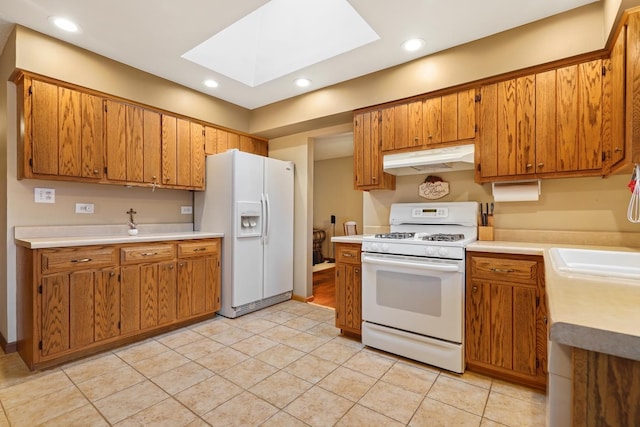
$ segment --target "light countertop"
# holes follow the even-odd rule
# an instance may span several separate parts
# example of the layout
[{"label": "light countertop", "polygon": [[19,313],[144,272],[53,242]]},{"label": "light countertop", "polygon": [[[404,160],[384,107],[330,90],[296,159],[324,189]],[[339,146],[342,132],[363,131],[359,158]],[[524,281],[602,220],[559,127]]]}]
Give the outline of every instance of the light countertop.
[{"label": "light countertop", "polygon": [[545,263],[545,280],[548,314],[551,340],[567,345],[635,360],[640,360],[640,282],[635,280],[615,279],[595,276],[558,274],[553,267],[547,251],[553,247],[566,247],[624,251],[638,251],[632,248],[536,243],[489,241],[477,241],[467,246],[468,251],[537,255],[543,256]]},{"label": "light countertop", "polygon": [[16,244],[32,249],[110,244],[157,242],[162,241],[199,239],[224,237],[224,233],[192,231],[192,223],[185,224],[158,224],[154,225],[144,224],[139,225],[139,234],[132,236],[128,234],[126,225],[64,226],[20,227],[15,227],[14,234]]},{"label": "light countertop", "polygon": [[349,236],[336,236],[331,238],[331,242],[344,243],[355,243],[359,244],[363,242],[362,241],[363,235],[353,235]]}]

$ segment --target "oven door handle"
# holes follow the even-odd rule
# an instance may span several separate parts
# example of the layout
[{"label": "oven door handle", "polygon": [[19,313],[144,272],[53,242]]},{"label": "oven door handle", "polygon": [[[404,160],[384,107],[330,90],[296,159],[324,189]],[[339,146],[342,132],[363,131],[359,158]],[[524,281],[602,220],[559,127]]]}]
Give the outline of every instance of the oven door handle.
[{"label": "oven door handle", "polygon": [[423,270],[446,272],[459,272],[459,266],[452,264],[443,264],[418,261],[419,262],[404,259],[402,260],[393,260],[370,257],[365,254],[362,254],[362,263],[372,264],[386,266],[394,266],[412,268]]}]

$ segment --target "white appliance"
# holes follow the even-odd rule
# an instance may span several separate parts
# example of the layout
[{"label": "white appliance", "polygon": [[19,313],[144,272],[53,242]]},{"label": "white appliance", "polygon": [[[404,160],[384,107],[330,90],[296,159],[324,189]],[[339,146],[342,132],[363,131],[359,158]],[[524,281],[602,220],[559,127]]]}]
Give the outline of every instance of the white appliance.
[{"label": "white appliance", "polygon": [[383,166],[384,172],[394,175],[407,175],[432,173],[474,169],[475,149],[474,144],[466,144],[457,146],[389,154],[383,156]]},{"label": "white appliance", "polygon": [[233,318],[291,298],[293,287],[293,187],[294,163],[255,155],[235,150],[206,157],[206,190],[194,195],[194,227],[196,231],[223,232],[222,256],[221,315]]},{"label": "white appliance", "polygon": [[390,233],[362,237],[362,342],[366,345],[459,373],[464,372],[464,329],[465,245],[477,239],[477,228],[478,202],[455,202],[451,203],[400,203],[391,205],[390,222]]}]

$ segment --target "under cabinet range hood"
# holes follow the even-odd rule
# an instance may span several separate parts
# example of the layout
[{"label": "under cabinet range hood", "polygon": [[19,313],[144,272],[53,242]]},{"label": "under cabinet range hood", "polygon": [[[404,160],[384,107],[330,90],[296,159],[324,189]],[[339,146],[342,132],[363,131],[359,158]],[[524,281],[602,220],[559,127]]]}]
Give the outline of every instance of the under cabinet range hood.
[{"label": "under cabinet range hood", "polygon": [[474,168],[474,144],[463,145],[441,148],[384,155],[383,158],[383,166],[384,172],[394,175],[408,175],[428,173],[435,173],[462,170],[470,170]]}]

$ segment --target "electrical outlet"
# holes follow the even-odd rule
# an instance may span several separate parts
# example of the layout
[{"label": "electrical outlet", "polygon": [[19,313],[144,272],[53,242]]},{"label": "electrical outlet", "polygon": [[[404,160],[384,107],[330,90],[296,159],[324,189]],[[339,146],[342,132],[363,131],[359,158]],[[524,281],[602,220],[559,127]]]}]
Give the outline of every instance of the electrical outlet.
[{"label": "electrical outlet", "polygon": [[88,214],[93,214],[94,212],[94,204],[80,203],[76,203],[75,208],[75,213]]},{"label": "electrical outlet", "polygon": [[34,188],[34,199],[35,203],[55,203],[55,189],[49,188]]},{"label": "electrical outlet", "polygon": [[191,214],[193,213],[192,206],[181,206],[181,214]]}]

